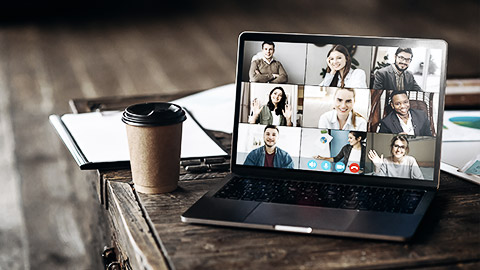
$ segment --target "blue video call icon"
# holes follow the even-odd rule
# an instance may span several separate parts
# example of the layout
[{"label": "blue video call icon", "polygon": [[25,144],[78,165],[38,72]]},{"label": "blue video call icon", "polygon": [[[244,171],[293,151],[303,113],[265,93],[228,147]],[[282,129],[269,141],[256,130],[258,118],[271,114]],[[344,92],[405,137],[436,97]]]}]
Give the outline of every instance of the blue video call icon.
[{"label": "blue video call icon", "polygon": [[315,169],[317,166],[317,162],[314,160],[310,160],[307,164],[308,168],[311,169]]},{"label": "blue video call icon", "polygon": [[323,161],[321,164],[321,168],[326,171],[332,170],[331,169],[331,163],[328,161]]},{"label": "blue video call icon", "polygon": [[338,172],[343,172],[345,169],[345,164],[342,162],[337,162],[335,165],[335,170]]}]

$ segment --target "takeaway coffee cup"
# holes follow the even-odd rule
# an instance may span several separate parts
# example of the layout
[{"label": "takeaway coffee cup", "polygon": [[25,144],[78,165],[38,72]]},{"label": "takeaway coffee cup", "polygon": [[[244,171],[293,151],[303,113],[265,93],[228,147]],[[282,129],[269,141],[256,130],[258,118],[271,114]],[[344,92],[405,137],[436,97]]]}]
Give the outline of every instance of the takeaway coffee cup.
[{"label": "takeaway coffee cup", "polygon": [[126,108],[121,119],[126,125],[132,175],[133,180],[136,190],[142,193],[152,194],[169,192],[175,190],[178,184],[180,165],[180,158],[182,131],[182,124],[186,119],[185,111],[179,106],[174,104],[157,102],[153,103],[136,104]]}]

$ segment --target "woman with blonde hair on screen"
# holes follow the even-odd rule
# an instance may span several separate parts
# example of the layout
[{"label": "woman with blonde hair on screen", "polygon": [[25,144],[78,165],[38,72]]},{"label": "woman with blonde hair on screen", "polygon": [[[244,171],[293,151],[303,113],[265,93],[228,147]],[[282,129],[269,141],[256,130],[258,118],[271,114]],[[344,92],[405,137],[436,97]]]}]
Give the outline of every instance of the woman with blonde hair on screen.
[{"label": "woman with blonde hair on screen", "polygon": [[355,91],[352,89],[348,89],[338,88],[335,92],[334,99],[334,106],[333,110],[331,110],[321,115],[320,120],[319,118],[318,128],[337,129],[346,130],[367,131],[367,122],[364,117],[360,114],[354,111],[353,107],[355,103]]}]

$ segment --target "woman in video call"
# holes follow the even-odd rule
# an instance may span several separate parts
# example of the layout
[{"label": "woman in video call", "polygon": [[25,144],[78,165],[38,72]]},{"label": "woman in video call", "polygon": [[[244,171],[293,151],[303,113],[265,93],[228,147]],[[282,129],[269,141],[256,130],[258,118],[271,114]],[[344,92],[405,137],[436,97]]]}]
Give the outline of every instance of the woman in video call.
[{"label": "woman in video call", "polygon": [[340,45],[336,45],[328,52],[326,61],[327,63],[327,72],[324,79],[320,84],[320,86],[325,86],[347,88],[367,88],[366,80],[366,76],[364,71],[360,69],[352,69],[351,66],[352,60],[350,55],[348,51],[344,46]]},{"label": "woman in video call", "polygon": [[292,117],[292,110],[288,104],[286,104],[287,98],[284,89],[281,87],[274,87],[269,94],[269,100],[266,105],[260,106],[259,100],[255,98],[252,103],[252,112],[249,118],[249,123],[252,124],[272,125],[283,126],[292,126],[291,115]]},{"label": "woman in video call", "polygon": [[346,168],[344,172],[349,173],[354,173],[350,171],[350,165],[354,163],[359,164],[360,170],[356,173],[361,173],[364,171],[365,159],[366,146],[362,143],[366,136],[366,132],[350,131],[348,135],[348,144],[342,147],[341,151],[339,152],[337,156],[333,157],[323,157],[318,155],[313,158],[318,159],[326,160],[332,162],[337,162],[343,159]]},{"label": "woman in video call", "polygon": [[390,151],[392,156],[384,158],[383,153],[380,157],[375,150],[370,150],[368,154],[369,159],[373,162],[375,168],[374,175],[382,176],[397,177],[417,179],[423,179],[423,175],[419,167],[415,158],[411,156],[408,156],[409,150],[409,144],[408,139],[404,136],[399,135],[392,138],[390,147]]},{"label": "woman in video call", "polygon": [[367,122],[360,113],[355,112],[353,108],[355,103],[355,91],[352,89],[346,89],[338,88],[335,92],[334,99],[334,109],[322,114],[319,120],[318,125],[319,128],[337,129],[346,130],[367,131]]}]

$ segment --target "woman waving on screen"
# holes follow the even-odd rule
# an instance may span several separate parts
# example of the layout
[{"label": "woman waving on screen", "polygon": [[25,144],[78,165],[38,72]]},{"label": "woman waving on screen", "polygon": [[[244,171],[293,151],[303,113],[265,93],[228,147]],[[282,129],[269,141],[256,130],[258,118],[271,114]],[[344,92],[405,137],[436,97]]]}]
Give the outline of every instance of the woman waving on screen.
[{"label": "woman waving on screen", "polygon": [[275,87],[270,91],[269,96],[269,100],[266,105],[260,106],[259,100],[255,98],[252,103],[252,112],[249,118],[249,123],[254,124],[258,123],[264,125],[290,126],[293,126],[291,119],[292,115],[292,111],[291,107],[287,103],[287,98],[284,89],[281,87]]},{"label": "woman waving on screen", "polygon": [[368,154],[369,159],[372,161],[375,167],[374,175],[394,177],[399,177],[417,179],[424,179],[423,175],[421,171],[415,158],[411,156],[408,156],[409,150],[409,143],[406,137],[398,135],[392,138],[390,147],[390,151],[392,155],[390,157],[384,158],[382,153],[380,157],[375,150],[370,150]]}]

